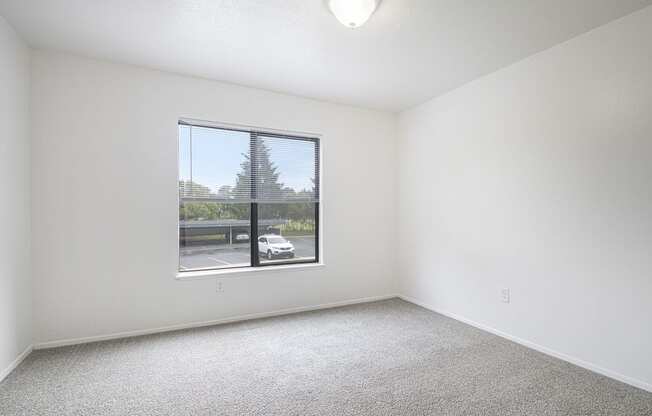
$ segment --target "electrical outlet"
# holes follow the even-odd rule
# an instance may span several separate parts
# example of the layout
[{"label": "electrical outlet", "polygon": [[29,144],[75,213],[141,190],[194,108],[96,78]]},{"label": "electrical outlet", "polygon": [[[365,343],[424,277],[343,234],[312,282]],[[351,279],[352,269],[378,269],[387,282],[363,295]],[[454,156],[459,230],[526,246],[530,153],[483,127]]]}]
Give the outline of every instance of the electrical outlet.
[{"label": "electrical outlet", "polygon": [[224,291],[223,285],[222,281],[217,281],[216,286],[216,292],[220,293]]},{"label": "electrical outlet", "polygon": [[501,299],[503,303],[510,303],[510,289],[506,288],[505,288],[501,290]]}]

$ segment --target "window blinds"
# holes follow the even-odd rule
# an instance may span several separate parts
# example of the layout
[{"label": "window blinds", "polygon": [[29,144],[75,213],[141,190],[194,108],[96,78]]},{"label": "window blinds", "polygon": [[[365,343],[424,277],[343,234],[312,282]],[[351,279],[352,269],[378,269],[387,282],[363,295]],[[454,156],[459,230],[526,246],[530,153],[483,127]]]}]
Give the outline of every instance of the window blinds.
[{"label": "window blinds", "polygon": [[317,139],[307,139],[282,136],[273,136],[254,133],[252,143],[254,166],[252,173],[252,182],[255,186],[252,192],[254,202],[265,203],[319,202],[319,182],[318,178],[319,166],[319,151]]},{"label": "window blinds", "polygon": [[180,124],[180,164],[179,187],[181,201],[198,200],[226,203],[317,203],[320,199],[319,166],[319,139],[251,131],[242,131],[211,127]]}]

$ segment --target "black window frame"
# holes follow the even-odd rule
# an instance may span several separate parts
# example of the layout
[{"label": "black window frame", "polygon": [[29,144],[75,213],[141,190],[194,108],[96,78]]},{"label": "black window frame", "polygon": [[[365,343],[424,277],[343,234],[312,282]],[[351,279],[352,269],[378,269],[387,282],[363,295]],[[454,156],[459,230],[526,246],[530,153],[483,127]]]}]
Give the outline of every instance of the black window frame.
[{"label": "black window frame", "polygon": [[[250,268],[267,268],[279,266],[315,264],[320,263],[320,227],[321,183],[321,145],[319,137],[308,135],[304,136],[288,133],[271,132],[264,129],[248,129],[197,122],[191,122],[179,119],[177,127],[177,145],[179,142],[178,127],[183,126],[207,128],[248,133],[250,141],[250,158],[251,167],[255,166],[256,153],[255,149],[258,136],[313,142],[315,147],[315,189],[317,189],[317,200],[314,204],[315,232],[315,254],[314,259],[304,260],[278,261],[267,263],[261,263],[258,250],[259,237],[258,216],[258,208],[259,202],[255,202],[257,194],[256,187],[258,183],[255,179],[255,168],[251,173],[251,198],[249,214],[250,218],[250,230],[249,234],[250,250],[250,264],[246,266],[222,267],[181,270],[180,264],[181,254],[179,250],[178,274],[183,274],[197,272],[220,272]],[[180,222],[177,226],[180,236]],[[179,165],[176,170],[179,171]]]}]

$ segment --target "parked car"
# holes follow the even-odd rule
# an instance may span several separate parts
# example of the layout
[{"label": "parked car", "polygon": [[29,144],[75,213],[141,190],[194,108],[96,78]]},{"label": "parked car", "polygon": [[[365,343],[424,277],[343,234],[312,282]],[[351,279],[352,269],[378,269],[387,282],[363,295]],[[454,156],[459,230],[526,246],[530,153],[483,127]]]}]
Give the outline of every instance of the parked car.
[{"label": "parked car", "polygon": [[249,235],[245,233],[240,233],[238,234],[237,234],[235,239],[237,243],[238,242],[245,242],[249,241]]},{"label": "parked car", "polygon": [[268,234],[258,237],[258,251],[261,256],[265,256],[268,260],[272,260],[276,258],[292,258],[295,256],[294,247],[291,242],[290,242],[283,237],[279,235]]}]

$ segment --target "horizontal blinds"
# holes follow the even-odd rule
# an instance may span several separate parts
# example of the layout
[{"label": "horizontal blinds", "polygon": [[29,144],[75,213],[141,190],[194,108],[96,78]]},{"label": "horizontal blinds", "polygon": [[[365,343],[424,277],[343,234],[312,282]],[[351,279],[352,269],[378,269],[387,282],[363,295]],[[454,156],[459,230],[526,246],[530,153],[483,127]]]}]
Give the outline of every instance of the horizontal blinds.
[{"label": "horizontal blinds", "polygon": [[259,134],[254,134],[253,146],[254,152],[254,169],[252,174],[255,185],[255,201],[263,203],[313,202],[319,202],[318,163],[318,152],[317,141]]},{"label": "horizontal blinds", "polygon": [[314,203],[319,202],[319,140],[315,138],[306,138],[251,132],[234,132],[226,129],[210,128],[211,132],[207,132],[207,127],[180,125],[180,155],[189,155],[180,158],[179,194],[182,202],[200,201],[222,203]]}]

